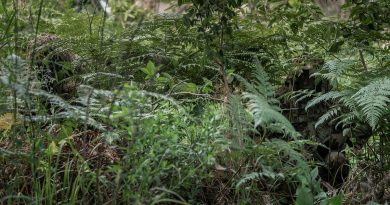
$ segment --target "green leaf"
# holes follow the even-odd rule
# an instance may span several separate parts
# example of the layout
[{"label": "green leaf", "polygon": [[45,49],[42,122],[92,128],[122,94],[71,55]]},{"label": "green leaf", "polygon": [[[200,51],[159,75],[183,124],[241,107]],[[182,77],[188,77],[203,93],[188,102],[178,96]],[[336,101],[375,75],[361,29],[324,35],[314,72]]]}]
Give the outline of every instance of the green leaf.
[{"label": "green leaf", "polygon": [[314,181],[315,181],[318,176],[319,171],[317,166],[316,168],[315,168],[310,172],[311,180]]},{"label": "green leaf", "polygon": [[329,198],[329,202],[328,205],[342,205],[342,197],[341,195],[337,195],[335,196],[330,199]]},{"label": "green leaf", "polygon": [[149,61],[146,67],[139,69],[147,75],[147,78],[149,78],[155,75],[156,71],[156,68],[153,62]]},{"label": "green leaf", "polygon": [[226,70],[226,71],[228,83],[232,83],[232,82],[234,79],[234,74],[235,70],[233,69],[230,69]]},{"label": "green leaf", "polygon": [[314,205],[314,201],[313,198],[314,198],[309,188],[302,186],[297,189],[297,198],[295,202],[295,205]]},{"label": "green leaf", "polygon": [[298,1],[300,0],[288,0],[288,4],[293,7],[297,6],[300,2]]},{"label": "green leaf", "polygon": [[46,153],[47,155],[52,156],[58,153],[58,148],[55,142],[53,140],[49,145],[46,151]]},{"label": "green leaf", "polygon": [[213,82],[210,80],[206,78],[202,78],[204,82],[204,85],[202,87],[202,93],[211,93],[213,90]]},{"label": "green leaf", "polygon": [[197,92],[197,85],[193,83],[184,83],[183,85],[179,87],[179,90],[183,92],[193,92],[193,93]]}]

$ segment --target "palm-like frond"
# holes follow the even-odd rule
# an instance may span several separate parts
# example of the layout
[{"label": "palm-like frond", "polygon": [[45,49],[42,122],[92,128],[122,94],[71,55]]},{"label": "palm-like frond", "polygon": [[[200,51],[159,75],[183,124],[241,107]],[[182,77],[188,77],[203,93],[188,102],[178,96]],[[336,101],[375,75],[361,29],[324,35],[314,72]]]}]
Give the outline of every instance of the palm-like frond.
[{"label": "palm-like frond", "polygon": [[251,93],[256,95],[263,96],[267,99],[268,99],[275,102],[272,103],[278,103],[274,97],[274,88],[269,81],[269,77],[268,75],[261,66],[257,59],[255,57],[255,70],[253,74],[254,78],[254,82],[252,83],[249,82],[240,76],[236,75],[237,79],[244,84],[247,92]]},{"label": "palm-like frond", "polygon": [[366,122],[374,129],[376,128],[382,116],[389,112],[390,98],[390,79],[386,77],[386,78],[376,80],[370,83],[366,86],[362,88],[351,97],[355,100],[362,111],[366,119]]},{"label": "palm-like frond", "polygon": [[255,132],[257,131],[253,129],[253,128],[250,122],[251,122],[249,114],[241,102],[241,97],[236,95],[233,95],[229,97],[229,102],[227,106],[229,118],[231,122],[231,128],[230,132],[237,143],[238,145],[242,145],[243,140],[245,140],[245,138],[250,131]]},{"label": "palm-like frond", "polygon": [[280,122],[278,123],[284,124],[286,128],[290,130],[294,130],[294,129],[290,122],[281,114],[277,108],[277,107],[270,105],[266,99],[262,96],[257,95],[246,92],[244,92],[243,95],[244,98],[249,100],[248,105],[248,107],[251,112],[254,116],[255,123],[255,127],[261,126],[265,127],[273,123]]},{"label": "palm-like frond", "polygon": [[341,110],[341,107],[337,106],[333,108],[332,108],[329,110],[319,118],[315,125],[316,128],[322,124],[339,115]]},{"label": "palm-like frond", "polygon": [[260,126],[264,129],[267,129],[274,132],[284,133],[290,136],[295,137],[299,135],[294,128],[287,118],[282,114],[279,106],[279,102],[274,96],[274,90],[273,86],[269,83],[269,79],[268,75],[262,68],[258,62],[256,62],[256,70],[253,75],[255,79],[253,83],[249,83],[248,81],[241,77],[237,75],[235,76],[246,86],[246,91],[242,95],[243,99],[248,100],[247,105],[254,118],[254,126],[256,127]]},{"label": "palm-like frond", "polygon": [[[322,116],[321,116],[316,124],[318,126],[323,123],[332,119],[338,121],[337,125],[344,124],[342,125],[350,124],[353,120],[364,121],[368,123],[373,130],[376,129],[382,117],[389,113],[390,97],[390,79],[386,77],[368,83],[366,86],[363,86],[359,89],[347,88],[342,91],[331,91],[321,95],[311,100],[306,106],[306,110],[324,102],[331,101],[339,105],[331,109]],[[344,107],[348,112],[342,114],[340,106]]]},{"label": "palm-like frond", "polygon": [[335,59],[337,60],[333,60],[327,61],[321,70],[313,75],[313,76],[317,76],[328,81],[333,86],[337,86],[340,82],[347,72],[349,68],[351,68],[355,63],[356,65],[356,60],[348,59]]},{"label": "palm-like frond", "polygon": [[323,94],[315,98],[308,102],[308,103],[305,108],[307,110],[321,103],[333,100],[333,101],[342,97],[345,96],[346,93],[345,93],[338,91],[330,91],[330,92]]}]

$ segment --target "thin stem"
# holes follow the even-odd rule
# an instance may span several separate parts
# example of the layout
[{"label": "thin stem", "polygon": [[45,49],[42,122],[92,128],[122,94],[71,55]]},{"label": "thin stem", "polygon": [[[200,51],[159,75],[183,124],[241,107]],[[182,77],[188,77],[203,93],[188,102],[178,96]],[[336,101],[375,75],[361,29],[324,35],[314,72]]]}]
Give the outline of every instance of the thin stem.
[{"label": "thin stem", "polygon": [[[225,65],[224,48],[223,49],[224,43],[224,28],[225,30],[224,24],[223,22],[219,22],[221,23],[221,28],[220,43],[221,58],[220,69],[221,74],[223,78],[224,88],[224,101],[227,102],[228,96],[229,98],[230,91],[228,83],[228,78],[227,80]],[[221,19],[221,15],[219,18]]]},{"label": "thin stem", "polygon": [[360,60],[366,72],[367,70],[368,72],[368,70],[364,57],[362,50],[363,49],[359,49],[359,52]]},{"label": "thin stem", "polygon": [[[16,0],[14,2],[13,8],[14,6],[15,15],[14,34],[14,54],[17,55],[18,53],[18,29],[19,31],[18,23],[18,6],[19,2],[20,1]],[[17,118],[17,98],[16,91],[14,88],[12,92],[13,98],[13,124],[16,124]],[[15,58],[14,67],[18,67],[17,63],[18,64],[19,63],[17,58]],[[14,80],[16,79],[15,76],[15,70],[13,69],[11,73],[12,73]]]},{"label": "thin stem", "polygon": [[93,93],[93,88],[90,88],[89,91],[87,99],[86,114],[85,118],[86,116],[84,127],[84,131],[87,131],[88,127],[89,114],[90,110],[89,110],[91,98]]},{"label": "thin stem", "polygon": [[[35,26],[35,30],[33,48],[31,59],[29,67],[31,72],[33,69],[35,55],[37,39],[40,21],[42,13],[43,4],[44,0],[41,0],[39,6],[38,14],[37,18],[37,22]],[[37,179],[38,177],[36,171],[37,165],[39,160],[37,159],[36,158],[36,143],[34,135],[35,131],[34,126],[33,124],[31,127],[33,135],[31,136],[32,140],[32,152],[31,156],[32,160],[32,173],[33,179]],[[39,188],[39,183],[35,182],[33,182],[35,191],[36,189],[36,194],[35,198],[37,205],[39,202],[39,197],[38,197],[40,186]],[[25,104],[26,108],[30,110],[29,117],[31,123],[32,121],[32,115],[31,110],[28,102],[26,99]],[[29,91],[30,83],[31,83],[29,78],[27,84],[26,90],[27,88],[26,95],[28,95]]]}]

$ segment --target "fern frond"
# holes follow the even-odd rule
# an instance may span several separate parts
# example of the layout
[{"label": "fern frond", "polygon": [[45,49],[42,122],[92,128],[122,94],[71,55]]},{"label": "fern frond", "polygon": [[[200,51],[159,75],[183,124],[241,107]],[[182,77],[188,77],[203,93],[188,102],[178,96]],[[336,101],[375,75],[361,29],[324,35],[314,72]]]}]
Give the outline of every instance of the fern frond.
[{"label": "fern frond", "polygon": [[363,121],[362,117],[363,115],[363,114],[357,110],[353,110],[353,111],[346,113],[345,113],[341,115],[339,120],[335,126],[337,127],[341,125],[344,127],[346,127],[352,124],[357,121]]},{"label": "fern frond", "polygon": [[305,140],[297,140],[289,141],[289,142],[279,139],[272,139],[272,141],[266,143],[266,146],[268,146],[272,147],[277,150],[278,150],[278,153],[282,153],[285,157],[286,155],[290,161],[293,161],[302,166],[301,168],[303,169],[308,168],[306,161],[304,159],[303,155],[298,150],[302,149],[302,145],[303,146],[309,141]]},{"label": "fern frond", "polygon": [[376,128],[381,118],[385,113],[389,112],[390,96],[390,78],[384,78],[372,82],[366,86],[362,88],[357,92],[352,97],[357,103],[366,118],[366,122],[370,125],[372,129]]},{"label": "fern frond", "polygon": [[256,128],[260,126],[264,129],[268,129],[273,132],[282,133],[286,134],[290,136],[295,137],[299,136],[299,133],[297,133],[292,125],[289,121],[281,112],[279,105],[279,100],[274,97],[274,90],[273,86],[269,82],[269,77],[267,73],[263,70],[260,64],[255,57],[256,69],[253,75],[255,79],[253,83],[250,83],[245,79],[238,75],[236,75],[236,78],[245,85],[246,91],[242,95],[243,99],[248,100],[247,105],[249,109],[253,116],[254,122],[254,127]]},{"label": "fern frond", "polygon": [[236,189],[240,187],[244,184],[248,182],[252,181],[261,177],[261,173],[257,172],[254,172],[244,175],[244,177],[239,180],[236,185]]},{"label": "fern frond", "polygon": [[356,100],[355,101],[352,97],[356,92],[356,90],[351,88],[347,89],[346,89],[341,92],[343,95],[343,96],[339,98],[338,102],[340,103],[347,108],[352,111],[357,110],[358,108]]},{"label": "fern frond", "polygon": [[47,99],[51,104],[59,107],[64,110],[57,113],[56,113],[52,116],[36,116],[32,119],[38,121],[42,120],[57,119],[75,119],[85,123],[85,124],[93,127],[100,130],[105,130],[105,126],[96,120],[92,118],[88,112],[85,107],[76,106],[72,105],[60,97],[56,95],[54,95],[42,90],[31,90],[30,92],[29,90],[29,95],[44,98],[42,99]]},{"label": "fern frond", "polygon": [[255,127],[259,126],[260,125],[267,125],[275,122],[279,122],[286,125],[290,129],[294,129],[290,122],[281,114],[275,106],[271,106],[265,98],[261,96],[252,94],[250,93],[244,92],[243,95],[244,98],[249,100],[248,105],[249,109],[254,116],[255,122]]},{"label": "fern frond", "polygon": [[349,68],[351,68],[355,63],[356,65],[356,60],[346,59],[337,59],[335,60],[331,60],[326,62],[322,69],[318,72],[313,74],[312,76],[320,77],[320,78],[325,80],[329,82],[332,86],[336,87],[345,76],[345,75]]},{"label": "fern frond", "polygon": [[250,127],[252,127],[252,126],[250,122],[252,121],[248,113],[245,108],[242,104],[240,96],[233,95],[229,97],[227,108],[229,118],[232,126],[231,125],[231,130],[232,136],[236,138],[237,144],[241,145],[248,132],[251,131],[256,132],[256,130]]},{"label": "fern frond", "polygon": [[335,100],[339,98],[344,96],[345,94],[345,93],[337,91],[331,91],[327,93],[326,93],[315,98],[308,102],[308,103],[305,108],[307,110],[313,107],[318,104],[332,100]]},{"label": "fern frond", "polygon": [[338,115],[340,114],[341,109],[342,108],[338,106],[333,108],[332,108],[326,112],[326,113],[321,116],[315,124],[315,128],[316,128],[326,122]]},{"label": "fern frond", "polygon": [[238,75],[234,75],[240,82],[244,84],[245,87],[247,92],[258,95],[263,96],[267,99],[274,101],[273,103],[278,103],[278,102],[274,97],[274,90],[273,86],[269,83],[269,77],[268,75],[261,66],[257,59],[255,57],[256,66],[255,70],[253,73],[254,78],[255,78],[253,83],[250,83],[245,79]]},{"label": "fern frond", "polygon": [[103,77],[116,78],[123,79],[124,77],[120,75],[113,73],[100,72],[96,72],[96,73],[89,74],[82,76],[82,78],[85,82],[89,82],[95,80],[97,79],[95,78]]},{"label": "fern frond", "polygon": [[256,87],[258,92],[269,99],[272,99],[274,96],[274,88],[269,81],[270,78],[269,77],[267,73],[262,67],[258,59],[256,58],[254,59],[256,67],[254,74]]},{"label": "fern frond", "polygon": [[307,99],[311,98],[317,95],[317,94],[315,90],[311,90],[305,89],[304,90],[300,90],[287,92],[287,93],[280,97],[278,98],[283,99],[284,99],[288,101],[292,100],[295,102],[295,106],[296,105],[300,102]]},{"label": "fern frond", "polygon": [[278,179],[284,179],[284,175],[281,173],[276,173],[272,171],[268,170],[265,170],[261,172],[254,172],[244,175],[244,177],[239,180],[236,185],[236,188],[238,188],[244,184],[257,179],[260,178],[268,178],[273,180]]}]

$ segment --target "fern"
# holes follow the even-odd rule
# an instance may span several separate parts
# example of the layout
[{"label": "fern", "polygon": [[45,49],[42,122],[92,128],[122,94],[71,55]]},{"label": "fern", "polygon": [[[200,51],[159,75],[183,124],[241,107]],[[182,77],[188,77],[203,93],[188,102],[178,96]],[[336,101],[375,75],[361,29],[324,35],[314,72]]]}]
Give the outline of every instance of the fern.
[{"label": "fern", "polygon": [[284,100],[284,102],[294,101],[295,106],[296,105],[302,101],[315,97],[319,96],[318,95],[315,90],[311,90],[306,89],[302,90],[292,91],[286,93],[279,97],[279,99]]},{"label": "fern", "polygon": [[246,91],[242,95],[243,99],[249,100],[247,104],[249,110],[252,114],[254,119],[254,124],[255,128],[260,126],[264,129],[271,129],[271,131],[288,134],[289,136],[296,137],[299,135],[295,130],[291,123],[288,120],[281,112],[279,105],[279,101],[274,97],[274,90],[273,86],[268,82],[269,78],[267,73],[263,70],[258,62],[256,64],[256,69],[253,75],[255,78],[255,80],[252,84],[240,76],[236,75],[239,81],[243,83],[246,87]]},{"label": "fern", "polygon": [[271,139],[273,140],[268,140],[263,143],[256,146],[256,153],[259,153],[260,156],[256,159],[255,167],[256,165],[260,171],[252,172],[246,174],[237,182],[236,187],[237,188],[241,187],[243,184],[248,183],[254,180],[261,179],[271,180],[275,182],[275,180],[288,180],[286,181],[296,180],[300,181],[307,180],[310,176],[310,168],[309,164],[305,160],[304,155],[300,152],[305,144],[312,144],[314,143],[307,140],[296,140],[289,142],[279,139]]},{"label": "fern", "polygon": [[244,84],[247,91],[247,92],[252,93],[256,95],[262,96],[273,101],[273,105],[274,104],[279,102],[274,98],[274,90],[273,86],[269,83],[269,77],[268,75],[261,66],[257,59],[255,58],[256,65],[255,70],[253,74],[255,80],[252,84],[247,81],[240,76],[236,75],[237,78]]},{"label": "fern", "polygon": [[315,98],[308,102],[308,103],[305,108],[307,110],[313,107],[318,104],[330,101],[334,101],[341,98],[342,97],[346,95],[346,93],[337,91],[330,91],[330,92],[323,94]]},{"label": "fern", "polygon": [[317,96],[307,103],[305,109],[308,110],[322,103],[327,103],[330,105],[333,103],[332,107],[318,119],[315,125],[316,128],[325,123],[331,121],[336,123],[336,127],[341,125],[344,127],[352,123],[354,119],[362,118],[359,116],[354,116],[359,114],[359,111],[357,110],[358,106],[355,100],[350,97],[354,94],[354,90],[345,90],[341,91],[330,91],[321,95]]},{"label": "fern", "polygon": [[272,171],[266,169],[261,172],[253,172],[245,175],[238,181],[236,185],[236,189],[240,187],[244,184],[257,179],[260,178],[268,178],[273,180],[280,179],[284,179],[284,177],[283,173],[276,173]]},{"label": "fern", "polygon": [[362,111],[366,119],[366,121],[373,129],[377,128],[380,120],[385,114],[389,112],[390,96],[390,79],[386,77],[385,78],[376,80],[368,84],[367,86],[363,87],[357,92],[352,97],[357,103]]},{"label": "fern", "polygon": [[333,87],[336,87],[341,83],[339,82],[345,79],[345,75],[347,74],[349,69],[357,63],[357,61],[356,60],[346,59],[339,59],[335,60],[331,60],[326,62],[322,69],[318,72],[312,75],[314,77],[319,77],[328,81]]},{"label": "fern", "polygon": [[342,107],[337,106],[335,107],[334,107],[329,110],[319,118],[315,125],[315,129],[316,128],[322,124],[326,122],[340,114],[341,108]]},{"label": "fern", "polygon": [[279,109],[277,109],[277,107],[270,105],[268,101],[262,96],[256,95],[246,92],[244,92],[243,95],[244,98],[249,100],[248,105],[249,110],[251,111],[254,116],[255,122],[255,127],[260,126],[266,127],[272,123],[278,122],[285,126],[289,130],[293,130],[294,128],[293,127],[287,119],[281,114]]},{"label": "fern", "polygon": [[231,124],[231,129],[230,134],[231,132],[232,136],[239,146],[241,146],[246,138],[247,135],[250,131],[255,132],[257,131],[255,129],[251,129],[252,125],[248,122],[250,122],[250,118],[247,111],[243,105],[242,105],[240,96],[233,95],[229,97],[227,108],[228,114]]},{"label": "fern", "polygon": [[[366,86],[361,86],[360,89],[346,88],[341,91],[331,91],[321,95],[311,100],[306,106],[306,110],[307,110],[321,103],[331,101],[336,104],[333,108],[320,117],[316,124],[316,127],[327,121],[331,120],[333,118],[338,121],[336,126],[343,124],[343,126],[350,124],[355,120],[367,122],[373,130],[377,129],[382,117],[389,113],[390,95],[390,79],[386,77],[368,83]],[[342,112],[342,107],[345,108]]]}]

